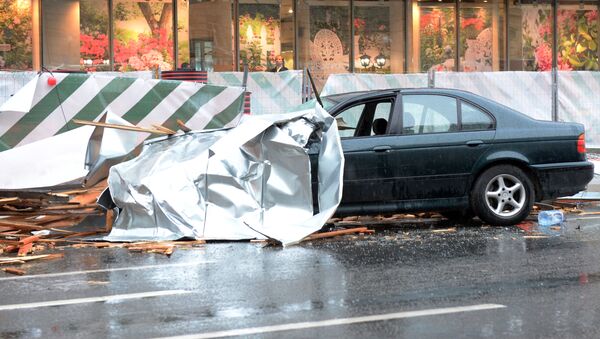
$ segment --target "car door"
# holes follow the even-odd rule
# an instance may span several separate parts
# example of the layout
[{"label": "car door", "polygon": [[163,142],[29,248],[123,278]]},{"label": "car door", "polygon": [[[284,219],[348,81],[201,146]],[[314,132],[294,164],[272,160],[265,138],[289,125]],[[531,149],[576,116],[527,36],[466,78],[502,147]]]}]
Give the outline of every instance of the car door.
[{"label": "car door", "polygon": [[342,203],[347,204],[370,202],[374,202],[392,198],[393,192],[391,186],[383,184],[389,179],[390,173],[388,166],[387,156],[391,148],[388,141],[390,136],[387,131],[395,109],[396,94],[382,97],[360,101],[349,105],[334,113],[337,121],[345,157],[344,180]]},{"label": "car door", "polygon": [[389,133],[399,135],[399,137],[391,138],[388,144],[391,148],[388,160],[389,175],[394,178],[393,185],[393,196],[400,200],[431,199],[466,197],[468,193],[470,175],[477,160],[490,146],[495,134],[495,124],[493,116],[474,104],[450,95],[429,93],[428,94],[409,93],[401,95],[401,113],[390,128]]}]

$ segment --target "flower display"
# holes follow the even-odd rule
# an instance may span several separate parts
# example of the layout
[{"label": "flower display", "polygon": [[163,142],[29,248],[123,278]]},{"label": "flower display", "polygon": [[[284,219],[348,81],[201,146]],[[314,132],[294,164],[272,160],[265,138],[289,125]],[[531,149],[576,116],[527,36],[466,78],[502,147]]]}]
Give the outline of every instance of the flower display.
[{"label": "flower display", "polygon": [[10,50],[3,53],[0,63],[0,68],[20,69],[22,70],[33,68],[32,59],[32,20],[30,2],[24,1],[19,5],[16,1],[6,0],[0,0],[0,44],[4,44],[10,46]]},{"label": "flower display", "polygon": [[240,6],[239,26],[240,34],[240,63],[248,65],[250,71],[265,71],[275,66],[275,56],[280,53],[280,30],[279,5],[263,4],[244,4]]},{"label": "flower display", "polygon": [[[598,10],[582,10],[560,9],[557,14],[558,43],[557,48],[557,65],[559,70],[600,70],[598,58]],[[548,71],[552,70],[552,21],[548,11],[531,9],[537,11],[536,15],[525,16],[523,24],[524,59],[534,59],[533,70]]]},{"label": "flower display", "polygon": [[420,28],[420,65],[421,71],[427,71],[431,69],[442,70],[453,70],[454,64],[446,61],[454,59],[455,53],[454,49],[455,43],[455,30],[454,9],[450,8],[441,8],[421,7],[420,20],[419,24]]},{"label": "flower display", "polygon": [[461,29],[460,40],[460,66],[461,70],[466,72],[473,71],[491,71],[493,58],[492,47],[492,20],[491,11],[485,8],[461,8],[460,13],[460,25]]},{"label": "flower display", "polygon": [[114,42],[114,60],[121,70],[133,70],[137,71],[150,70],[154,69],[158,67],[162,70],[172,70],[173,54],[173,43],[166,29],[156,29],[153,34],[140,33],[137,38],[126,41],[122,41],[117,38]]}]

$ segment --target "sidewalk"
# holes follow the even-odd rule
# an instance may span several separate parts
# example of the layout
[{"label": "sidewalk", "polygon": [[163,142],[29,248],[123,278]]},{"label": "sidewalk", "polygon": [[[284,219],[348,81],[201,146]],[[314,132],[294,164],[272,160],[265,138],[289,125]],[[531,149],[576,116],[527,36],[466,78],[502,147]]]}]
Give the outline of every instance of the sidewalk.
[{"label": "sidewalk", "polygon": [[589,183],[586,191],[589,192],[600,192],[600,153],[594,153],[596,152],[592,153],[587,153],[587,157],[590,162],[594,163],[594,173],[595,173],[594,177],[590,183]]}]

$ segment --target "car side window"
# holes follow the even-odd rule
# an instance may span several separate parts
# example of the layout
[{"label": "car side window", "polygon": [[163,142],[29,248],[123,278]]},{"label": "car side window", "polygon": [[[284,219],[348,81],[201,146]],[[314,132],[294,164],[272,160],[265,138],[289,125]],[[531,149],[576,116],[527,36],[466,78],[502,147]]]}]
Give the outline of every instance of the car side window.
[{"label": "car side window", "polygon": [[336,115],[336,119],[338,126],[340,137],[365,136],[381,135],[386,133],[387,127],[390,120],[391,112],[393,108],[393,101],[387,98],[384,100],[376,100],[349,107],[345,109]]},{"label": "car side window", "polygon": [[379,102],[375,103],[375,111],[373,119],[373,123],[371,129],[370,135],[376,135],[385,134],[389,120],[392,107],[392,101],[387,101],[385,102]]},{"label": "car side window", "polygon": [[458,131],[458,119],[457,100],[451,97],[440,95],[402,95],[403,111],[403,127],[402,134],[416,134],[437,133]]},{"label": "car side window", "polygon": [[462,130],[483,130],[492,129],[494,124],[493,119],[486,113],[472,105],[461,101],[461,116]]},{"label": "car side window", "polygon": [[359,105],[353,106],[343,111],[336,116],[337,123],[340,137],[352,137],[355,133],[362,114],[365,108],[365,104],[361,104]]}]

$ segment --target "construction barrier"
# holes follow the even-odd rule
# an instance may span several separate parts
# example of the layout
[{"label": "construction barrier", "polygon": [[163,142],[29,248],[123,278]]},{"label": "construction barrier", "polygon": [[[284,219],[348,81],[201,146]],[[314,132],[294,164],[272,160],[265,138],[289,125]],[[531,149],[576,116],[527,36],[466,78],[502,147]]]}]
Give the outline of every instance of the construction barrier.
[{"label": "construction barrier", "polygon": [[10,72],[0,71],[0,105],[1,105],[17,92],[31,80],[36,76],[36,72]]},{"label": "construction barrier", "polygon": [[547,120],[552,120],[552,78],[550,72],[483,72],[463,73],[441,72],[435,74],[434,81],[435,87],[444,88],[451,88],[465,90],[496,101],[516,110],[528,115],[536,119]]},{"label": "construction barrier", "polygon": [[[432,76],[427,74],[336,74],[330,75],[321,93],[322,96],[350,92],[376,89],[433,87],[463,89],[490,98],[537,119],[552,120],[552,72],[477,72],[471,73],[455,72],[439,72]],[[600,72],[573,71],[571,72],[558,72],[558,120],[579,122],[586,124],[586,136],[588,147],[600,148],[600,116],[598,112],[600,105]],[[288,71],[279,73],[257,72],[248,74],[246,89],[252,96],[250,107],[252,114],[268,114],[285,112],[300,104],[307,95],[307,82],[302,71]],[[35,72],[0,72],[0,105],[35,76]],[[208,84],[243,87],[244,73],[240,72],[207,73]],[[148,79],[152,78],[152,72],[134,72],[128,73],[105,72],[96,74]],[[0,133],[6,128],[0,115]]]},{"label": "construction barrier", "polygon": [[369,90],[378,89],[405,88],[420,88],[428,86],[428,75],[423,73],[407,74],[355,74],[333,74],[329,76],[326,83],[321,92],[321,96],[333,95],[335,94]]},{"label": "construction barrier", "polygon": [[558,72],[558,117],[560,121],[572,121],[584,124],[586,128],[586,140],[588,148],[600,148],[600,72],[572,71],[574,72]]},{"label": "construction barrier", "polygon": [[[188,127],[193,129],[216,128],[235,125],[240,115],[244,98],[243,88],[207,85],[190,82],[163,80],[147,80],[136,78],[107,76],[103,73],[87,74],[77,74],[43,73],[26,85],[17,95],[0,107],[0,151],[27,144],[71,130],[78,126],[73,124],[72,119],[95,120],[105,112],[110,112],[133,124],[142,126],[161,125],[173,130],[178,130],[177,119],[184,121]],[[148,136],[142,132],[140,142]]]},{"label": "construction barrier", "polygon": [[[297,71],[288,71],[276,73],[266,72],[257,72],[249,73],[247,79],[246,90],[251,93],[251,114],[275,114],[289,111],[302,103],[302,93],[303,71],[299,70]],[[228,86],[243,86],[244,72],[218,72],[218,73],[208,73],[208,84]]]}]

